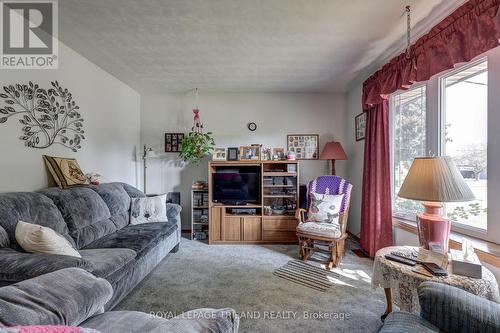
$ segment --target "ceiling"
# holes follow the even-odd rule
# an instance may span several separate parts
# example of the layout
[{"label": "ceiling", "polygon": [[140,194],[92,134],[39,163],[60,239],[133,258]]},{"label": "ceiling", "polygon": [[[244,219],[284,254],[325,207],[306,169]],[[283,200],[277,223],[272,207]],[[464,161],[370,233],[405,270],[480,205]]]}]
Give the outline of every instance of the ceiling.
[{"label": "ceiling", "polygon": [[401,42],[406,30],[406,17],[402,15],[407,2],[412,5],[412,22],[418,26],[450,8],[450,2],[456,7],[461,1],[439,0],[180,0],[63,0],[59,2],[59,36],[61,41],[141,93],[184,92],[197,87],[202,91],[225,92],[341,92],[346,90],[350,82],[391,49],[405,48]]}]

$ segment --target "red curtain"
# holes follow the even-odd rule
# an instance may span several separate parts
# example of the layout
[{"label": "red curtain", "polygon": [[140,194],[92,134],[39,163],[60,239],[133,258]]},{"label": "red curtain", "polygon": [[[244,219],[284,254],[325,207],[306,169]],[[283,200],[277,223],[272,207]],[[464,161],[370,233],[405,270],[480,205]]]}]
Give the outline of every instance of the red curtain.
[{"label": "red curtain", "polygon": [[362,192],[361,239],[361,246],[372,258],[378,249],[388,246],[393,245],[392,232],[392,217],[390,179],[389,126],[389,110],[388,101],[384,100],[383,102],[374,106],[367,112],[365,137],[364,170]]},{"label": "red curtain", "polygon": [[413,83],[427,81],[431,76],[452,68],[457,64],[469,61],[475,57],[499,45],[500,31],[500,0],[470,0],[456,10],[413,44],[410,48],[409,57],[404,53],[394,58],[364,82],[363,87],[362,106],[367,115],[362,202],[361,245],[372,257],[381,248],[392,244],[392,227],[389,134],[388,96],[400,89],[408,89]]}]

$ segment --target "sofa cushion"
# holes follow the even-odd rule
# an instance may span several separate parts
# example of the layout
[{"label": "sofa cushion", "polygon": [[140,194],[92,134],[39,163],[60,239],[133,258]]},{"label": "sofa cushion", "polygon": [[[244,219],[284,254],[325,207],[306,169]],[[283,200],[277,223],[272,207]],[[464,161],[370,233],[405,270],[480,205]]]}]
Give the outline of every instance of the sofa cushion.
[{"label": "sofa cushion", "polygon": [[113,333],[117,332],[138,333],[148,332],[149,333],[178,333],[191,332],[234,333],[238,332],[239,324],[239,319],[236,313],[233,309],[199,309],[184,313],[179,316],[169,320],[163,318],[152,316],[146,313],[133,311],[112,311],[97,315],[89,319],[80,325],[83,327],[96,329],[102,333]]},{"label": "sofa cushion", "polygon": [[7,233],[4,228],[0,225],[0,248],[2,248],[9,247],[10,245],[9,237]]},{"label": "sofa cushion", "polygon": [[106,249],[84,249],[80,250],[82,257],[86,262],[89,267],[88,271],[90,271],[93,275],[107,279],[119,270],[125,266],[134,262],[136,256],[136,252],[130,249],[122,248],[108,248]]},{"label": "sofa cushion", "polygon": [[124,189],[131,198],[142,197],[146,197],[146,196],[143,192],[132,186],[128,184],[124,183],[118,183],[122,185]]},{"label": "sofa cushion", "polygon": [[9,237],[11,247],[21,250],[21,249],[15,238],[15,229],[17,224],[20,220],[31,223],[36,224],[50,228],[70,241],[71,245],[75,245],[74,240],[70,237],[68,228],[59,210],[54,204],[54,202],[42,194],[38,193],[29,193],[22,192],[18,193],[8,193],[0,194],[0,223],[7,233]]},{"label": "sofa cushion", "polygon": [[122,229],[116,232],[103,237],[88,245],[85,249],[108,248],[125,248],[134,250],[137,254],[136,259],[140,258],[144,255],[162,239],[172,234],[177,228],[177,224],[173,222],[154,222],[156,223],[151,223],[135,225],[129,225]]},{"label": "sofa cushion", "polygon": [[417,315],[405,312],[391,312],[386,318],[383,326],[379,332],[382,333],[416,333],[414,332],[423,333],[436,333],[440,331],[434,326]]},{"label": "sofa cushion", "polygon": [[113,291],[110,283],[103,279],[98,278],[83,270],[74,268],[60,270],[8,286],[0,288],[0,326],[31,325],[78,325],[91,316],[103,311],[104,306],[111,298]]},{"label": "sofa cushion", "polygon": [[129,224],[129,212],[131,204],[131,199],[128,193],[126,192],[122,183],[104,183],[97,186],[93,185],[89,187],[96,192],[103,200],[106,204],[110,212],[112,221],[116,226],[118,230],[124,227]]},{"label": "sofa cushion", "polygon": [[93,190],[87,187],[75,187],[66,189],[50,188],[40,192],[52,199],[55,204],[59,209],[69,229],[71,235],[75,241],[77,248],[79,249],[96,240],[117,230],[116,225],[110,220],[111,214],[109,208],[101,197]]},{"label": "sofa cushion", "polygon": [[92,268],[91,264],[80,258],[69,256],[38,253],[29,253],[21,252],[8,248],[2,248],[0,251],[0,279],[4,282],[17,282],[28,279],[51,272],[65,268],[74,267],[82,268],[86,270],[91,270]]}]

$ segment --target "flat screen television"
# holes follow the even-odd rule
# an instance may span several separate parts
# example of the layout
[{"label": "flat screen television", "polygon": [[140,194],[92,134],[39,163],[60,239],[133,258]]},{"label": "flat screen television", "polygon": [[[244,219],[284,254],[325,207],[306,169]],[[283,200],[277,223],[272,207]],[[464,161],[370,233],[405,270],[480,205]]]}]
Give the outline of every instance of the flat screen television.
[{"label": "flat screen television", "polygon": [[260,200],[260,184],[261,178],[259,173],[214,173],[212,181],[212,198],[214,202],[218,202],[226,204],[235,204],[258,203]]}]

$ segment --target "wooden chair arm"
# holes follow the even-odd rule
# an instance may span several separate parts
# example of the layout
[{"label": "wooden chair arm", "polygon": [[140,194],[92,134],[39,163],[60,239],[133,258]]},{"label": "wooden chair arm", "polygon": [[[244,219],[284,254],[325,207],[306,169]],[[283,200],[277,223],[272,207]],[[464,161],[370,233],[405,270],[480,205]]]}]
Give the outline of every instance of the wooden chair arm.
[{"label": "wooden chair arm", "polygon": [[345,235],[346,234],[347,224],[348,213],[346,212],[341,212],[343,213],[339,213],[339,223],[342,234],[343,235]]},{"label": "wooden chair arm", "polygon": [[301,208],[297,210],[296,215],[297,220],[298,218],[299,223],[301,223],[305,222],[305,218],[304,214],[308,212],[306,211],[308,210]]}]

